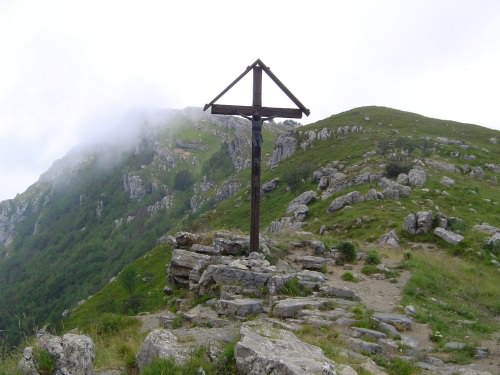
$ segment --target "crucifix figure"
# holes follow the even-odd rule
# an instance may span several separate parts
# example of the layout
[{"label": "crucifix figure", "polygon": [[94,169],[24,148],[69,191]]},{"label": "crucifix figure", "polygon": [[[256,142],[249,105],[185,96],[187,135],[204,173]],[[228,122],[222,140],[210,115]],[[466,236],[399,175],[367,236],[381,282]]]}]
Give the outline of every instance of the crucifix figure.
[{"label": "crucifix figure", "polygon": [[[211,107],[211,114],[232,115],[238,115],[244,117],[252,122],[252,164],[251,187],[251,207],[250,230],[250,252],[259,251],[259,224],[260,202],[260,175],[261,159],[262,129],[263,122],[270,120],[276,117],[291,118],[301,118],[303,113],[309,116],[310,112],[283,84],[260,59],[258,59],[250,66],[212,101],[204,106],[204,111]],[[252,106],[226,105],[214,104],[219,99],[247,74],[251,69],[253,72],[253,95]],[[283,92],[290,98],[297,108],[284,108],[262,107],[262,72],[263,70]]]}]

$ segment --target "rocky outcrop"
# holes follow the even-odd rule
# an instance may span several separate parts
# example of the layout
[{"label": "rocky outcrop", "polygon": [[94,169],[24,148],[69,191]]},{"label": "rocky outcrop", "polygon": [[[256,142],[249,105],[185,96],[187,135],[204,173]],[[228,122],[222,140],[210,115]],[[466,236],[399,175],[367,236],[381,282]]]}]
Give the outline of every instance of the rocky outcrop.
[{"label": "rocky outcrop", "polygon": [[[284,330],[261,325],[252,326],[248,325],[243,325],[240,330],[241,340],[236,344],[235,354],[238,373],[243,375],[260,374],[289,375],[335,375],[344,373],[337,370],[335,363],[326,358],[321,349],[301,341],[291,332]],[[356,374],[350,367],[351,374]]]},{"label": "rocky outcrop", "polygon": [[297,141],[292,132],[287,132],[279,135],[276,139],[273,152],[271,157],[268,162],[268,166],[273,167],[275,166],[283,160],[288,158],[294,154],[297,148]]},{"label": "rocky outcrop", "polygon": [[216,202],[218,202],[228,198],[232,196],[241,188],[241,184],[239,181],[229,180],[224,182],[222,186],[218,189],[217,189],[215,198]]},{"label": "rocky outcrop", "polygon": [[145,196],[150,190],[146,188],[146,185],[140,176],[134,174],[128,173],[123,174],[123,186],[125,191],[129,193],[130,200],[139,200]]},{"label": "rocky outcrop", "polygon": [[443,228],[438,227],[434,229],[434,234],[442,239],[448,243],[453,244],[451,245],[456,245],[461,242],[464,238],[462,235],[453,232],[445,229]]},{"label": "rocky outcrop", "polygon": [[[47,352],[55,361],[55,374],[62,375],[93,375],[93,363],[95,356],[95,345],[90,337],[82,335],[70,334],[66,334],[62,337],[45,334],[41,334],[37,336],[36,345],[39,349]],[[23,350],[23,355],[18,365],[21,375],[32,375],[39,374],[35,360],[34,351],[34,347],[28,347]]]},{"label": "rocky outcrop", "polygon": [[302,222],[299,222],[295,221],[293,217],[283,217],[276,220],[272,221],[268,228],[267,227],[267,232],[272,233],[289,232],[293,232],[301,229],[302,225]]},{"label": "rocky outcrop", "polygon": [[194,271],[199,273],[202,268],[209,265],[211,257],[208,255],[200,254],[186,250],[180,249],[174,249],[172,253],[172,259],[169,268],[169,273],[172,281],[182,285],[189,286],[191,273]]},{"label": "rocky outcrop", "polygon": [[303,269],[311,270],[316,271],[322,271],[327,264],[327,259],[322,257],[305,255],[306,256],[301,256],[297,257],[296,262],[301,265]]}]

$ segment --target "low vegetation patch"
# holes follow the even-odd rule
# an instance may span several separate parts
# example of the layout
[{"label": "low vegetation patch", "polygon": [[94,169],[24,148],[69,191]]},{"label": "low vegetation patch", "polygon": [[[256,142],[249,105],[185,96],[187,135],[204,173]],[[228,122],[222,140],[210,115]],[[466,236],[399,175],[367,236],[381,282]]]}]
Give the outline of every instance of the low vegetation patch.
[{"label": "low vegetation patch", "polygon": [[282,293],[286,295],[293,296],[307,296],[311,294],[312,294],[312,290],[303,286],[299,281],[297,277],[293,277],[285,282],[284,289],[283,287]]},{"label": "low vegetation patch", "polygon": [[343,261],[346,262],[351,263],[355,261],[357,257],[357,254],[356,249],[354,244],[350,242],[341,242],[341,243],[337,245],[337,248],[341,254],[342,258]]},{"label": "low vegetation patch", "polygon": [[206,356],[207,347],[200,347],[195,350],[184,364],[180,365],[176,364],[172,358],[164,359],[156,359],[146,368],[142,371],[142,375],[159,375],[163,374],[167,375],[197,375],[200,368],[202,368],[207,375],[230,375],[237,374],[236,364],[234,354],[235,343],[230,343],[225,345],[223,352],[218,356],[214,362],[207,361]]},{"label": "low vegetation patch", "polygon": [[350,272],[346,272],[342,274],[341,279],[345,281],[352,282],[356,282],[358,281],[356,277]]},{"label": "low vegetation patch", "polygon": [[403,291],[402,305],[412,304],[417,309],[416,320],[430,324],[433,332],[437,332],[435,340],[438,346],[445,342],[454,341],[469,343],[484,337],[500,328],[495,319],[500,313],[500,301],[498,297],[498,286],[500,282],[500,277],[493,267],[485,264],[477,259],[466,259],[459,257],[453,257],[443,252],[437,253],[417,253],[407,262],[413,274]]}]

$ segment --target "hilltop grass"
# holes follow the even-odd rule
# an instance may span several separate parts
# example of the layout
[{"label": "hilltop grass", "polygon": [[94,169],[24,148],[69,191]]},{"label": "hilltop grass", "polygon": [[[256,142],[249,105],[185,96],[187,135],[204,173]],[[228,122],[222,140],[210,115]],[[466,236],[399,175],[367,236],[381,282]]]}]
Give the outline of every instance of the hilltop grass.
[{"label": "hilltop grass", "polygon": [[433,253],[427,251],[421,253],[415,252],[409,263],[412,272],[412,276],[404,288],[401,304],[406,305],[411,304],[417,308],[416,320],[429,324],[434,332],[439,332],[443,337],[436,341],[443,343],[451,341],[470,342],[478,342],[489,334],[498,330],[500,326],[495,319],[500,313],[499,287],[500,281],[500,276],[491,266],[487,265],[476,259],[468,259],[461,257],[453,257],[443,252]]}]

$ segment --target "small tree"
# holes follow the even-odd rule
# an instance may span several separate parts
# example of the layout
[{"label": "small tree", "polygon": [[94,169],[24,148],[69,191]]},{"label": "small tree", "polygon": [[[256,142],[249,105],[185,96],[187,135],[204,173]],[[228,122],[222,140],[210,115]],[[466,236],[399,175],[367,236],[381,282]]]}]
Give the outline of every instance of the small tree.
[{"label": "small tree", "polygon": [[354,243],[348,242],[341,242],[337,247],[337,248],[340,252],[342,256],[342,260],[346,262],[352,262],[356,260],[357,254]]},{"label": "small tree", "polygon": [[182,191],[183,190],[188,190],[192,187],[194,183],[194,179],[190,172],[187,170],[182,170],[178,172],[177,173],[174,178],[174,190]]}]

